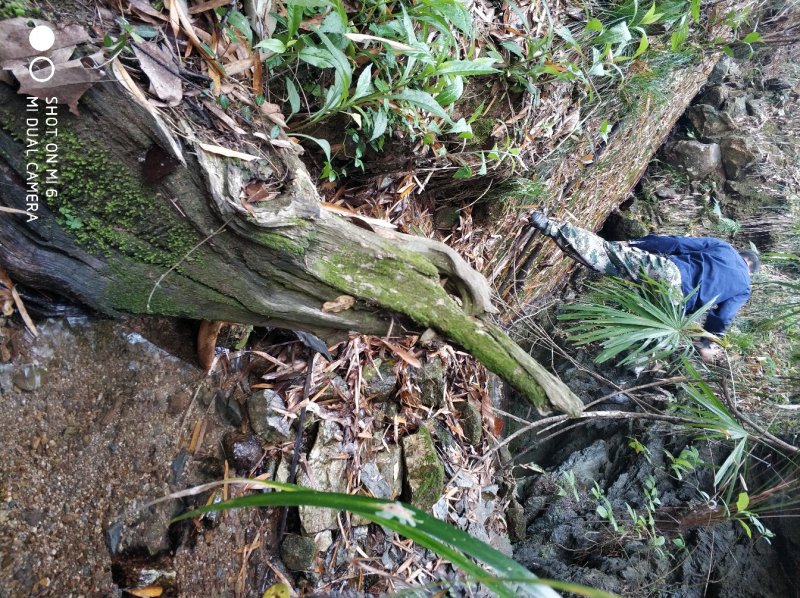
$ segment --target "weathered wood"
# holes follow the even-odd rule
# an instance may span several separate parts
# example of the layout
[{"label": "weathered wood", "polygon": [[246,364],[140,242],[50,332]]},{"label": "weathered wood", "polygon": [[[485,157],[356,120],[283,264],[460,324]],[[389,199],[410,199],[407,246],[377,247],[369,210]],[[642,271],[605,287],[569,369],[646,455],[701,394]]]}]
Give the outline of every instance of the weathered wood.
[{"label": "weathered wood", "polygon": [[[37,219],[27,223],[25,216],[5,214],[0,217],[0,262],[17,281],[70,295],[102,313],[113,315],[124,312],[168,315],[304,329],[329,338],[351,331],[383,335],[390,329],[431,327],[453,340],[525,394],[542,412],[554,408],[574,414],[583,404],[570,390],[518,347],[485,314],[491,310],[488,284],[453,251],[442,244],[392,232],[367,230],[321,209],[315,186],[292,148],[271,148],[253,137],[247,151],[258,152],[262,159],[247,162],[203,150],[193,135],[199,125],[178,111],[170,117],[185,136],[183,147],[156,114],[113,82],[96,86],[81,99],[81,118],[58,110],[57,181],[49,186],[40,180]],[[23,147],[31,136],[21,118],[44,114],[42,102],[34,110],[6,84],[0,84],[0,182],[3,206],[26,209],[26,178],[33,162],[44,172],[44,154],[24,156]],[[142,160],[148,151],[161,152],[187,164],[153,183],[153,172],[142,173]],[[249,185],[268,185],[279,192],[272,200],[245,206],[242,197]],[[356,298],[354,307],[337,313],[322,311],[322,304],[344,294]],[[446,276],[460,295],[451,296],[439,281]],[[47,188],[58,193],[45,200]]]}]

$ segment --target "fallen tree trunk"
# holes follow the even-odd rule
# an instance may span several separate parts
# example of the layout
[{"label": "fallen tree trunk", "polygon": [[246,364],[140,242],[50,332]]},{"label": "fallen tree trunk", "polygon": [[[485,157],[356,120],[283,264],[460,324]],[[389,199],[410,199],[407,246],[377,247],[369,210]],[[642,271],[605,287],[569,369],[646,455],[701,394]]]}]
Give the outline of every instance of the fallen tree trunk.
[{"label": "fallen tree trunk", "polygon": [[[367,230],[322,209],[313,183],[290,142],[274,147],[253,136],[245,140],[254,160],[226,156],[196,137],[201,124],[191,121],[187,111],[172,111],[168,128],[158,113],[115,83],[96,84],[81,100],[79,117],[57,110],[57,148],[45,151],[45,101],[21,97],[8,85],[0,84],[0,178],[3,206],[27,211],[29,216],[5,213],[0,218],[0,262],[18,282],[63,293],[105,314],[142,313],[228,321],[309,330],[327,339],[351,331],[373,334],[429,327],[450,338],[526,395],[539,410],[580,411],[582,403],[568,388],[510,340],[487,315],[492,310],[487,282],[446,245],[386,230]],[[353,298],[352,306],[341,311],[323,309],[323,304],[343,295]],[[247,198],[261,192],[271,200],[248,203]],[[440,281],[443,276],[458,295],[450,295]],[[172,130],[182,131],[183,145]]]}]

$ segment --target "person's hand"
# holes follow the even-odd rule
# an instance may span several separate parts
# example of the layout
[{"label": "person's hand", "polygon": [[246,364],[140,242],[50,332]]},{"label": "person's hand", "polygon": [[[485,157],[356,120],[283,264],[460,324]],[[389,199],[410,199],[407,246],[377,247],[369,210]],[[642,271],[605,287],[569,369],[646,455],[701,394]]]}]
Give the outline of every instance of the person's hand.
[{"label": "person's hand", "polygon": [[719,345],[713,344],[708,345],[710,346],[703,346],[698,349],[701,359],[706,363],[715,363],[721,359],[722,355],[722,350]]}]

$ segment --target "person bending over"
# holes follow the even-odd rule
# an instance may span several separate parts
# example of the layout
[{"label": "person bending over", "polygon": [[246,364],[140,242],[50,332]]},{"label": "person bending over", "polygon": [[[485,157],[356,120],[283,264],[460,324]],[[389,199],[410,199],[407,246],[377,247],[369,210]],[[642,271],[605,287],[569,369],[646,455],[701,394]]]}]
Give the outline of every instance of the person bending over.
[{"label": "person bending over", "polygon": [[[751,289],[751,274],[758,271],[760,262],[756,252],[748,250],[737,251],[729,243],[712,237],[648,236],[626,242],[610,242],[589,231],[564,223],[557,223],[548,219],[544,213],[536,211],[530,215],[531,226],[555,241],[569,256],[591,269],[602,274],[638,281],[643,273],[654,279],[664,282],[688,299],[685,306],[686,313],[691,314],[710,302],[716,304],[707,314],[703,329],[718,336],[722,336],[738,311],[749,300]],[[715,361],[720,348],[704,340],[698,350],[705,361]]]}]

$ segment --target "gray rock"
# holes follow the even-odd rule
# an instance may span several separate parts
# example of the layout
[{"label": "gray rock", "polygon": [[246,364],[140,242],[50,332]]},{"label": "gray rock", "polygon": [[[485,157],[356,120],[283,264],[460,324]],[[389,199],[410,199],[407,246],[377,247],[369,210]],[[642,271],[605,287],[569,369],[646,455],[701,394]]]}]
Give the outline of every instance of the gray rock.
[{"label": "gray rock", "polygon": [[143,511],[127,514],[111,524],[106,531],[106,542],[112,554],[127,552],[146,551],[149,555],[153,556],[170,550],[169,526],[172,519],[180,513],[182,507],[179,501],[165,501],[151,506]]},{"label": "gray rock", "polygon": [[247,406],[251,427],[259,436],[268,442],[276,444],[290,441],[294,436],[290,423],[280,410],[286,410],[286,405],[280,395],[270,389],[250,395],[247,400]]},{"label": "gray rock", "polygon": [[688,119],[703,141],[716,141],[725,133],[729,131],[735,126],[729,115],[720,112],[712,106],[705,104],[701,104],[690,107],[685,114]]},{"label": "gray rock", "polygon": [[601,473],[609,461],[608,449],[605,441],[601,439],[596,441],[591,445],[579,451],[572,453],[556,470],[559,479],[563,473],[571,471],[574,476],[575,484],[579,490],[591,487],[595,481],[599,481]]},{"label": "gray rock", "polygon": [[720,108],[727,98],[728,94],[727,88],[721,85],[712,85],[706,89],[699,99],[698,104],[706,104],[718,109]]},{"label": "gray rock", "polygon": [[429,407],[436,408],[440,407],[443,401],[445,388],[445,377],[446,371],[441,359],[436,357],[424,364],[422,368],[413,371],[413,380],[420,390],[420,399],[423,404]]},{"label": "gray rock", "polygon": [[471,446],[479,446],[482,436],[482,418],[480,409],[468,400],[456,404],[460,415],[460,423],[466,440]]},{"label": "gray rock", "polygon": [[793,87],[792,83],[785,79],[779,78],[771,78],[764,81],[763,83],[766,90],[776,92],[781,92],[789,90]]},{"label": "gray rock", "polygon": [[406,483],[410,496],[410,503],[418,508],[429,511],[442,495],[444,484],[444,467],[436,452],[430,431],[425,427],[420,427],[416,433],[402,439],[406,476]]},{"label": "gray rock", "polygon": [[434,223],[437,229],[451,229],[459,223],[460,213],[458,209],[451,206],[446,206],[437,210],[434,215]]},{"label": "gray rock", "polygon": [[745,102],[747,114],[759,118],[764,118],[765,116],[766,104],[765,100],[761,99],[751,98],[747,98]]},{"label": "gray rock", "polygon": [[281,557],[287,568],[293,571],[308,571],[313,567],[317,546],[312,538],[307,537],[295,534],[287,534],[282,542],[280,550]]},{"label": "gray rock", "polygon": [[518,502],[514,500],[509,505],[506,511],[506,518],[508,533],[511,540],[515,542],[521,541],[525,538],[526,532],[527,522],[524,509]]},{"label": "gray rock", "polygon": [[223,422],[230,426],[237,427],[241,424],[243,418],[241,406],[236,398],[232,394],[226,397],[224,391],[218,391],[215,396],[215,407],[217,415],[221,418]]},{"label": "gray rock", "polygon": [[25,392],[32,392],[41,387],[44,373],[44,369],[34,364],[27,364],[21,366],[19,370],[13,374],[13,383],[16,387]]},{"label": "gray rock", "polygon": [[[338,458],[344,451],[344,446],[342,440],[342,430],[338,423],[326,420],[321,422],[315,443],[308,456],[308,467],[303,469],[300,473],[298,483],[311,489],[332,492],[347,492],[347,460]],[[337,529],[337,512],[331,509],[308,506],[300,506],[299,511],[302,526],[305,532],[310,535],[329,529]]]},{"label": "gray rock", "polygon": [[774,196],[769,189],[758,183],[750,180],[727,180],[725,183],[725,191],[732,194],[738,199],[753,204],[758,204],[769,205],[774,202]]},{"label": "gray rock", "polygon": [[714,67],[708,79],[708,84],[721,84],[729,72],[732,62],[731,58],[727,56],[723,56]]},{"label": "gray rock", "polygon": [[378,402],[386,401],[394,396],[397,384],[397,379],[389,364],[377,358],[373,364],[364,369],[363,377],[364,383],[364,392],[367,398],[373,401]]},{"label": "gray rock", "polygon": [[727,178],[734,180],[740,179],[746,167],[753,163],[757,156],[757,150],[754,146],[755,142],[748,138],[737,136],[723,138],[720,145],[722,163]]},{"label": "gray rock", "polygon": [[680,140],[670,145],[665,152],[668,161],[674,165],[684,169],[694,177],[702,178],[716,172],[721,166],[721,155],[720,146],[715,143],[705,144],[695,140]]},{"label": "gray rock", "polygon": [[740,95],[728,99],[725,103],[723,113],[728,115],[730,118],[735,119],[742,118],[748,114],[747,107],[747,101],[746,96]]},{"label": "gray rock", "polygon": [[329,380],[329,384],[323,389],[319,397],[321,401],[325,401],[333,399],[342,399],[342,397],[347,397],[350,391],[348,385],[340,375],[332,375]]},{"label": "gray rock", "polygon": [[237,432],[227,432],[223,437],[222,442],[225,455],[230,464],[237,470],[251,470],[260,462],[264,454],[264,451],[260,440],[255,435]]},{"label": "gray rock", "polygon": [[396,498],[402,493],[402,451],[398,445],[390,445],[388,450],[384,450],[375,454],[375,459],[362,465],[361,476],[362,483],[375,498],[392,499]]}]

